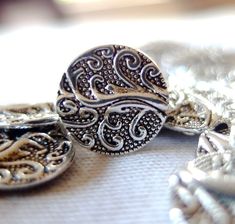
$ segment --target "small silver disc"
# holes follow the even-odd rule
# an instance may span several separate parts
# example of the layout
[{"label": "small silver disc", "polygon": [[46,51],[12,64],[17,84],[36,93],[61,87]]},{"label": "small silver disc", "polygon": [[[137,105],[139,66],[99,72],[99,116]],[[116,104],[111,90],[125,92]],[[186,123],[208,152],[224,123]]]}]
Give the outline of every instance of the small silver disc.
[{"label": "small silver disc", "polygon": [[81,145],[94,151],[111,155],[121,154],[141,148],[157,135],[166,119],[166,111],[168,107],[168,94],[165,81],[157,66],[152,60],[142,53],[138,51],[128,47],[117,45],[108,45],[95,48],[83,54],[74,61],[63,76],[60,86],[57,102],[57,110],[66,128],[77,141]]},{"label": "small silver disc", "polygon": [[68,168],[72,162],[74,157],[74,151],[70,140],[66,136],[59,123],[55,124],[57,125],[46,126],[34,129],[12,129],[8,130],[0,129],[0,190],[16,190],[35,186],[46,182],[58,176]]}]

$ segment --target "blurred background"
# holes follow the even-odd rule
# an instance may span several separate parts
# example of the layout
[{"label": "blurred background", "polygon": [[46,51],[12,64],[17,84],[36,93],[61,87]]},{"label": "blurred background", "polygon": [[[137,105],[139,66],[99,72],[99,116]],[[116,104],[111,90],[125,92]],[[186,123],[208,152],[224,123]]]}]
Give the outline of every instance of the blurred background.
[{"label": "blurred background", "polygon": [[42,23],[46,23],[54,21],[56,22],[64,20],[73,20],[78,21],[85,20],[108,19],[117,19],[143,18],[170,17],[187,12],[188,13],[192,13],[198,11],[213,9],[221,7],[231,6],[234,1],[232,0],[199,0],[195,1],[191,0],[111,0],[47,0],[10,0],[6,1],[1,1],[1,20],[2,24],[26,24],[38,22]]},{"label": "blurred background", "polygon": [[[235,44],[235,32],[234,28],[235,18],[235,1],[230,0],[132,0],[9,0],[1,0],[0,5],[0,104],[28,102],[55,101],[56,94],[61,76],[73,59],[86,50],[98,45],[111,43],[124,44],[144,50],[146,46],[152,57],[157,53],[154,49],[159,41],[166,41],[201,46],[218,46],[224,49],[233,49]],[[180,48],[176,50],[180,53]]]}]

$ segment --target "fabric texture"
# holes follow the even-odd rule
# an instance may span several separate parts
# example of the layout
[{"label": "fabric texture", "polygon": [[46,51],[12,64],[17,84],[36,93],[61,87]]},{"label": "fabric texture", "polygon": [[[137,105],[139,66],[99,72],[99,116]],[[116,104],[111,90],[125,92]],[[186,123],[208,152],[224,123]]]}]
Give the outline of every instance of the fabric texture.
[{"label": "fabric texture", "polygon": [[59,223],[102,224],[106,223],[119,224],[143,224],[170,223],[168,216],[168,212],[170,203],[168,184],[168,177],[178,168],[182,167],[188,160],[193,159],[198,140],[197,136],[187,136],[170,131],[162,130],[159,136],[152,142],[143,149],[127,155],[116,157],[105,156],[94,153],[75,145],[76,151],[76,157],[74,163],[64,174],[53,181],[47,184],[31,190],[16,192],[0,192],[0,201],[1,223],[8,224],[13,224],[17,223],[26,224],[42,224]]}]

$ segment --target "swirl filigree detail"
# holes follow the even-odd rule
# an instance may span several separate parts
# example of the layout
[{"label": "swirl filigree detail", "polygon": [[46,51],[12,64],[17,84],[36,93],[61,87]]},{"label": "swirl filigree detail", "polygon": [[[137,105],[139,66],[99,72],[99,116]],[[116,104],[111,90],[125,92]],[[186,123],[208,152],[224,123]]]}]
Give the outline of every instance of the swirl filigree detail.
[{"label": "swirl filigree detail", "polygon": [[102,46],[87,52],[73,62],[64,75],[61,82],[57,104],[57,109],[67,129],[78,142],[83,146],[92,150],[107,154],[119,154],[142,147],[154,137],[161,128],[166,117],[165,112],[168,107],[168,96],[165,82],[156,65],[145,55],[133,49],[124,46],[114,45]]},{"label": "swirl filigree detail", "polygon": [[129,79],[128,78],[123,71],[122,66],[120,66],[121,60],[122,58],[126,64],[127,68],[131,70],[136,70],[141,64],[141,60],[137,52],[133,50],[127,49],[122,49],[114,58],[114,67],[116,72],[119,76],[122,81],[129,87],[135,87],[135,84]]},{"label": "swirl filigree detail", "polygon": [[152,63],[151,63],[144,66],[141,71],[140,77],[143,84],[148,88],[154,92],[158,94],[167,99],[168,95],[168,93],[165,89],[155,85],[152,82],[151,84],[151,80],[148,79],[148,77],[161,79],[161,73],[157,67]]},{"label": "swirl filigree detail", "polygon": [[[11,189],[28,187],[39,184],[56,176],[66,169],[73,159],[74,153],[72,149],[70,141],[64,137],[58,126],[57,131],[53,130],[46,132],[27,132],[21,136],[8,134],[1,135],[0,144],[0,189]],[[13,140],[11,137],[16,136]],[[14,132],[18,132],[15,129]]]}]

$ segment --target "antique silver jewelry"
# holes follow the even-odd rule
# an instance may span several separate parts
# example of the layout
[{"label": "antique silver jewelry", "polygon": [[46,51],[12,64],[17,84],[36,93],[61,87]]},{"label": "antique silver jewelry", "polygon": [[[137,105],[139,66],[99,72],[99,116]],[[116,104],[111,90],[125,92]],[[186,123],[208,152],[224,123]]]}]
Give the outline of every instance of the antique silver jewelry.
[{"label": "antique silver jewelry", "polygon": [[53,108],[50,104],[39,104],[35,105],[14,105],[7,107],[1,108],[0,129],[0,190],[17,190],[32,187],[49,181],[64,172],[71,164],[73,160],[75,151],[72,146],[72,143],[57,116]]},{"label": "antique silver jewelry", "polygon": [[57,111],[61,118],[64,125],[68,131],[81,146],[100,153],[112,155],[117,155],[136,150],[144,146],[156,136],[164,124],[168,107],[168,94],[166,84],[164,79],[156,64],[147,56],[141,52],[125,46],[117,45],[107,45],[95,48],[83,54],[74,61],[68,68],[61,81],[57,102]]},{"label": "antique silver jewelry", "polygon": [[211,48],[200,48],[175,43],[158,43],[149,50],[143,49],[156,59],[168,80],[169,100],[170,109],[167,112],[167,119],[164,126],[173,130],[188,134],[200,134],[198,145],[196,152],[196,159],[192,160],[183,168],[170,177],[170,186],[172,207],[170,210],[170,218],[173,224],[186,224],[205,223],[210,224],[214,223],[225,224],[235,223],[235,202],[234,198],[235,194],[235,153],[235,100],[234,96],[235,78],[235,64],[234,62],[235,54],[230,51],[225,51],[221,49]]}]

